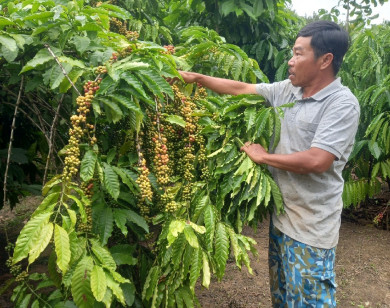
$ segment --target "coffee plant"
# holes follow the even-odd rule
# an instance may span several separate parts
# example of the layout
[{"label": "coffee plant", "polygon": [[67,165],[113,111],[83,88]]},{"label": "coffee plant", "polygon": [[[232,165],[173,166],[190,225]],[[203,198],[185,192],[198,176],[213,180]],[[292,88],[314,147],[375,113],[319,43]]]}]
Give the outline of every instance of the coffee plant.
[{"label": "coffee plant", "polygon": [[[109,3],[85,3],[81,1],[18,2],[10,1],[2,5],[1,28],[2,58],[6,69],[18,68],[21,76],[20,83],[27,82],[31,91],[40,91],[42,86],[35,82],[41,76],[46,90],[53,94],[60,92],[69,112],[66,131],[62,128],[66,142],[58,152],[58,159],[63,162],[61,171],[50,174],[42,189],[43,199],[22,230],[14,246],[10,245],[7,264],[17,283],[12,299],[16,307],[113,307],[120,305],[143,307],[192,307],[197,304],[195,289],[197,282],[208,288],[214,274],[218,280],[223,278],[229,255],[240,269],[244,264],[251,273],[249,252],[256,254],[255,240],[241,234],[243,224],[256,225],[274,206],[282,212],[281,194],[266,168],[254,164],[239,150],[241,139],[277,145],[283,108],[274,109],[265,106],[261,97],[252,96],[224,97],[214,96],[199,85],[186,85],[179,81],[171,86],[165,79],[179,76],[177,69],[201,65],[204,71],[213,69],[223,76],[255,81],[257,77],[265,79],[257,64],[236,46],[226,43],[215,33],[196,27],[182,33],[183,45],[177,46],[139,39],[148,36],[133,29],[134,17],[125,9]],[[34,264],[46,250],[49,255],[46,274],[32,273]],[[205,41],[210,34],[213,40]]]}]

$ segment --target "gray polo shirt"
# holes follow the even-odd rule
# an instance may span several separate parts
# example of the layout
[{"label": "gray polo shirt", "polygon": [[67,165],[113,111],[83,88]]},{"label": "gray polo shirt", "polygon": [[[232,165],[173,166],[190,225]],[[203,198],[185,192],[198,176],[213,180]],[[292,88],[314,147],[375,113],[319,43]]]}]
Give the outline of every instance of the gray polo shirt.
[{"label": "gray polo shirt", "polygon": [[285,214],[279,215],[273,214],[273,223],[282,232],[296,240],[312,246],[328,249],[335,247],[338,241],[341,218],[341,212],[343,207],[342,198],[343,184],[342,171],[352,150],[355,136],[359,122],[360,108],[356,98],[349,89],[343,86],[339,78],[311,97],[302,99],[302,89],[291,84],[290,80],[269,84],[256,84],[256,90],[274,107],[295,101],[294,107],[284,108],[285,114],[281,124],[281,139],[274,152],[280,154],[287,154],[307,150],[313,147],[325,150],[335,155],[336,159],[328,170],[323,173],[312,173],[304,175],[269,167],[274,178],[279,186],[282,193],[285,205]]}]

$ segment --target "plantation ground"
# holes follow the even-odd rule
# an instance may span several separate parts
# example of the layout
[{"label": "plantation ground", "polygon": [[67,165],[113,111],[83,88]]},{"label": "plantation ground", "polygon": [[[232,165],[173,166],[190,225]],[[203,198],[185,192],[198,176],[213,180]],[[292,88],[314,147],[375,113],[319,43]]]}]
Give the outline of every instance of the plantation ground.
[{"label": "plantation ground", "polygon": [[[359,223],[355,223],[344,219],[341,226],[340,239],[337,251],[337,262],[336,266],[337,282],[339,286],[337,295],[339,307],[359,307],[381,308],[390,307],[390,232],[378,229],[364,221]],[[269,286],[267,262],[268,236],[268,220],[261,225],[255,234],[251,228],[244,229],[244,234],[253,237],[257,242],[257,248],[259,252],[259,258],[252,257],[252,263],[253,275],[250,275],[246,268],[239,272],[232,258],[228,263],[225,278],[219,283],[212,281],[209,291],[198,287],[197,294],[203,308],[249,308],[272,307],[268,290]],[[6,226],[10,237],[15,238],[24,221],[28,218],[31,211],[39,202],[39,198],[28,198],[11,212],[6,207],[0,211],[0,291],[10,277],[6,272],[5,262],[6,256],[3,248],[5,243],[4,226]],[[9,299],[10,292],[6,292],[0,296],[0,308],[14,307]]]}]

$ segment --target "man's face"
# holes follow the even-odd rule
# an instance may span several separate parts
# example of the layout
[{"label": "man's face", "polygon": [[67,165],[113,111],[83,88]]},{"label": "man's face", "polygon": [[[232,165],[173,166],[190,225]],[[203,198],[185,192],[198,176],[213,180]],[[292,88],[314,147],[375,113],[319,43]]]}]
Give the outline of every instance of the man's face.
[{"label": "man's face", "polygon": [[310,86],[315,79],[320,70],[320,61],[321,57],[315,60],[314,51],[310,44],[311,40],[311,37],[298,37],[295,42],[293,49],[293,54],[292,58],[288,61],[289,69],[289,78],[294,86],[305,87]]}]

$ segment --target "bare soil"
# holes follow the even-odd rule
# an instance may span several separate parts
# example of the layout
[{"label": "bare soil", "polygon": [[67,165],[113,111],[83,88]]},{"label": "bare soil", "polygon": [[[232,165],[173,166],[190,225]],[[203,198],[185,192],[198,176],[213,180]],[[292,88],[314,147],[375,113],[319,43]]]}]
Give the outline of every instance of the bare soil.
[{"label": "bare soil", "polygon": [[[352,307],[363,308],[367,307],[374,308],[390,308],[390,232],[373,226],[370,220],[359,220],[359,224],[348,219],[343,219],[340,232],[340,238],[336,256],[336,279],[338,286],[337,296],[338,306],[342,308]],[[203,308],[250,308],[271,307],[271,301],[269,293],[269,284],[267,260],[268,242],[268,233],[269,221],[264,221],[255,233],[251,228],[245,228],[243,233],[254,238],[257,243],[258,257],[251,257],[251,264],[253,271],[252,276],[244,266],[240,272],[232,258],[228,263],[225,276],[220,283],[213,280],[208,290],[199,286],[196,291],[199,301]],[[8,257],[4,250],[6,240],[4,232],[4,226],[8,231],[8,236],[13,240],[33,209],[39,202],[39,197],[29,199],[16,207],[13,211],[3,208],[0,212],[0,291],[10,277],[5,266],[5,261]],[[0,308],[13,307],[9,300],[10,290],[0,295]]]}]

